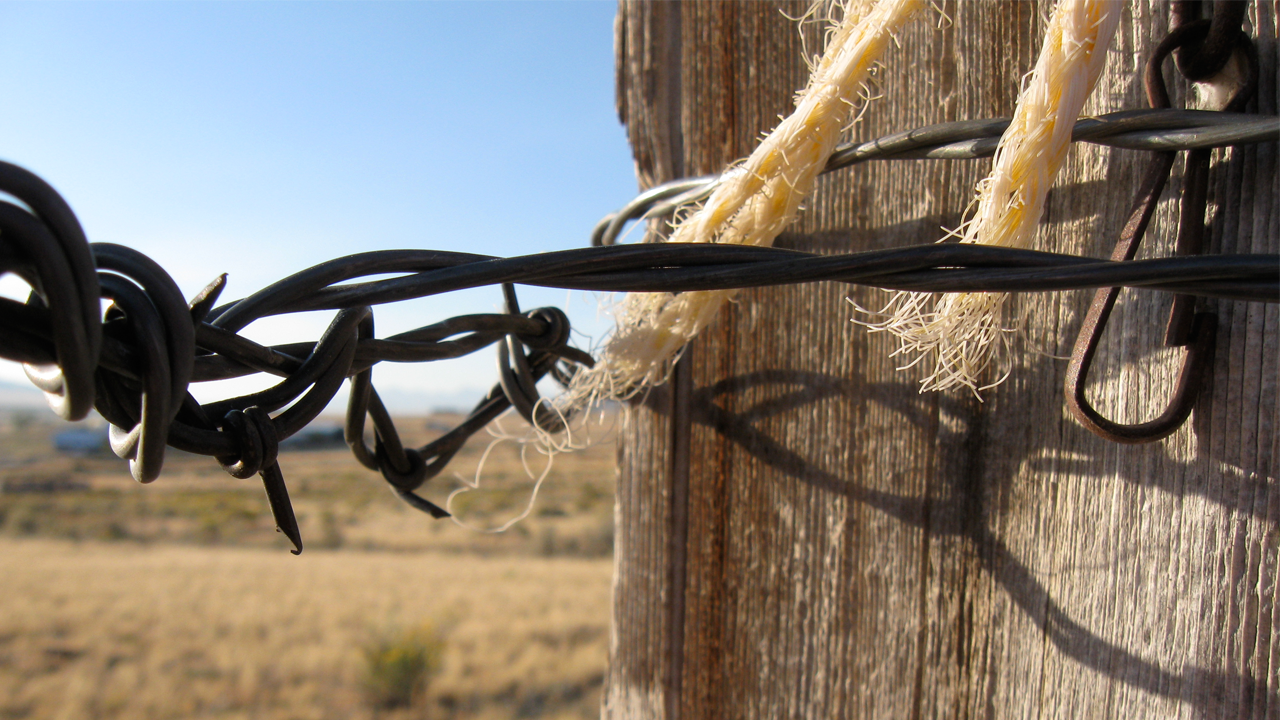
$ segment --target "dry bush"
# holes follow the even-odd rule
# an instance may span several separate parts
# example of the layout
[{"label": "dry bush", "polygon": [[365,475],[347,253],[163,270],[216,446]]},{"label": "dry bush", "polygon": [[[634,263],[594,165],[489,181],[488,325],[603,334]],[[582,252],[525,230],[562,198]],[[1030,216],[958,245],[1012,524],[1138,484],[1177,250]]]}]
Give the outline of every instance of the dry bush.
[{"label": "dry bush", "polygon": [[410,629],[392,629],[380,633],[362,648],[364,664],[363,685],[367,700],[374,708],[391,709],[410,707],[423,699],[429,682],[441,670],[446,641],[429,623]]}]

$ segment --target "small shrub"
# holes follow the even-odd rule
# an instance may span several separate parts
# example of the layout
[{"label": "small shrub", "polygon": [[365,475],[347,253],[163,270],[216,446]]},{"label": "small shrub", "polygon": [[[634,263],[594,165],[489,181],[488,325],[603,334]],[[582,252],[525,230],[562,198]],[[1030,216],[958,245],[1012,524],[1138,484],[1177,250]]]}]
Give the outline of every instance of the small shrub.
[{"label": "small shrub", "polygon": [[5,514],[5,528],[9,534],[20,536],[29,536],[37,534],[41,528],[41,514],[40,509],[33,507],[28,503],[21,503],[10,507]]},{"label": "small shrub", "polygon": [[584,533],[581,549],[582,555],[586,557],[597,558],[609,557],[613,555],[615,539],[615,528],[613,514],[608,514],[595,523],[588,529]]},{"label": "small shrub", "polygon": [[339,520],[332,510],[326,509],[320,514],[320,538],[313,543],[316,548],[335,549],[339,548],[345,543]]},{"label": "small shrub", "polygon": [[367,644],[362,651],[365,663],[363,684],[367,699],[373,707],[381,709],[409,708],[424,695],[429,680],[440,670],[445,641],[431,626],[421,626],[412,630],[387,632]]},{"label": "small shrub", "polygon": [[537,551],[539,555],[545,557],[551,557],[560,553],[561,548],[555,527],[551,526],[545,526],[539,534]]},{"label": "small shrub", "polygon": [[131,534],[127,526],[122,522],[118,520],[111,520],[98,531],[99,539],[107,541],[119,541],[131,539]]}]

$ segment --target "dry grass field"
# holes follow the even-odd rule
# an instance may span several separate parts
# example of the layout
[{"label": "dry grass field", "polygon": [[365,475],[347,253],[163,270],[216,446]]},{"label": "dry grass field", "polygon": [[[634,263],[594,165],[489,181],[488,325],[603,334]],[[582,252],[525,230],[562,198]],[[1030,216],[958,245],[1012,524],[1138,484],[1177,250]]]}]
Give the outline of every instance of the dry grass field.
[{"label": "dry grass field", "polygon": [[[596,718],[608,644],[614,475],[611,438],[582,453],[558,456],[530,517],[504,534],[484,534],[432,519],[404,506],[342,449],[280,454],[307,548],[295,558],[274,527],[259,483],[229,478],[211,459],[173,454],[163,477],[150,487],[133,484],[122,462],[109,455],[74,457],[52,453],[49,437],[63,427],[21,417],[0,424],[0,579],[0,720],[23,718]],[[498,446],[488,455],[483,490],[457,497],[453,506],[472,525],[496,526],[520,512],[531,489],[516,447]],[[454,464],[459,472],[472,472],[486,444],[479,437]],[[440,424],[438,419],[406,422],[410,443],[422,442]],[[441,504],[458,480],[439,477],[428,486],[427,495]],[[403,675],[428,675],[425,689]]]}]

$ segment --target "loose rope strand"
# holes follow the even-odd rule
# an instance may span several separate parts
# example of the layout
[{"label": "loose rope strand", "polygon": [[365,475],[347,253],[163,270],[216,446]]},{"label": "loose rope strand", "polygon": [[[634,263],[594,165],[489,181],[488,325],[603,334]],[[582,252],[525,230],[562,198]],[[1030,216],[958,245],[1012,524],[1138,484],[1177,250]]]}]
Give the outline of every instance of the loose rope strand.
[{"label": "loose rope strand", "polygon": [[[775,238],[794,221],[803,200],[808,196],[856,108],[865,105],[864,91],[869,77],[895,33],[902,29],[922,5],[922,0],[880,0],[876,2],[850,2],[842,6],[844,19],[835,27],[796,108],[710,196],[703,207],[675,227],[670,242],[771,246]],[[615,332],[602,349],[597,367],[579,374],[566,396],[569,406],[586,405],[603,398],[626,398],[665,380],[679,350],[713,320],[722,305],[736,295],[736,291],[706,291],[674,295],[667,293],[631,293],[621,302]]]},{"label": "loose rope strand", "polygon": [[[960,242],[1002,247],[1027,248],[1032,244],[1047,195],[1062,164],[1071,141],[1071,131],[1099,77],[1121,13],[1121,5],[1111,0],[1064,0],[1055,7],[1035,69],[1018,100],[1014,117],[1001,139],[991,173],[977,185],[976,212],[958,232]],[[1007,293],[949,293],[938,296],[899,291],[871,321],[853,320],[873,331],[887,331],[897,338],[901,346],[895,354],[917,354],[912,366],[927,357],[934,367],[921,382],[921,392],[966,387],[980,398],[980,391],[999,383],[981,386],[980,380],[1001,348],[1007,348],[1012,330],[1005,318]]]}]

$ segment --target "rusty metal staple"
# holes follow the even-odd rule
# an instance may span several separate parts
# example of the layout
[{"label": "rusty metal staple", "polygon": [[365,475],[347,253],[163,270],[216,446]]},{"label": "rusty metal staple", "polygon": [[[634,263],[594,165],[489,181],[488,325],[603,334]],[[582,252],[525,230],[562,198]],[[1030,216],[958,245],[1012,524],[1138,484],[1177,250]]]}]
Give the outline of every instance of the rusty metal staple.
[{"label": "rusty metal staple", "polygon": [[[521,312],[514,284],[585,290],[674,292],[781,285],[826,280],[904,291],[1040,291],[1124,287],[1257,302],[1280,303],[1280,255],[1225,255],[1118,261],[994,247],[948,244],[826,256],[781,249],[714,245],[648,244],[587,248],[510,258],[425,250],[386,250],[345,256],[302,271],[235,302],[218,305],[225,274],[187,303],[168,274],[155,262],[126,246],[88,242],[71,208],[51,186],[24,168],[0,162],[0,190],[19,202],[0,201],[0,271],[18,274],[34,289],[26,303],[0,298],[0,357],[26,364],[28,375],[63,419],[78,420],[94,408],[111,423],[111,445],[140,483],[160,476],[166,446],[213,457],[234,477],[261,475],[277,525],[300,553],[303,546],[277,458],[279,443],[301,430],[327,406],[345,379],[352,379],[344,438],[360,463],[379,472],[401,500],[438,518],[448,513],[416,492],[441,471],[470,437],[510,407],[545,431],[555,432],[562,420],[544,409],[535,384],[548,373],[566,385],[577,367],[593,365],[591,355],[569,345],[569,319],[556,307]],[[421,362],[460,357],[497,344],[503,368],[499,382],[456,428],[420,448],[405,447],[371,380],[379,361]],[[1080,121],[1076,139],[1122,147],[1168,150],[1275,141],[1280,137],[1280,117],[1164,110],[1120,113]],[[1006,121],[995,119],[931,126],[840,149],[830,168],[876,159],[980,157],[991,152]],[[507,306],[505,314],[464,315],[381,339],[375,335],[372,306],[487,285],[503,285]],[[610,246],[627,220],[658,215],[704,191],[715,179],[693,179],[651,189],[597,226],[592,244]],[[313,310],[336,310],[327,331],[315,342],[263,346],[237,334],[261,317]],[[273,374],[283,379],[268,390],[201,405],[187,392],[190,384],[255,374]],[[373,422],[374,447],[363,440],[366,420]],[[361,281],[363,277],[399,273],[398,278]],[[104,318],[100,297],[112,300]]]}]

